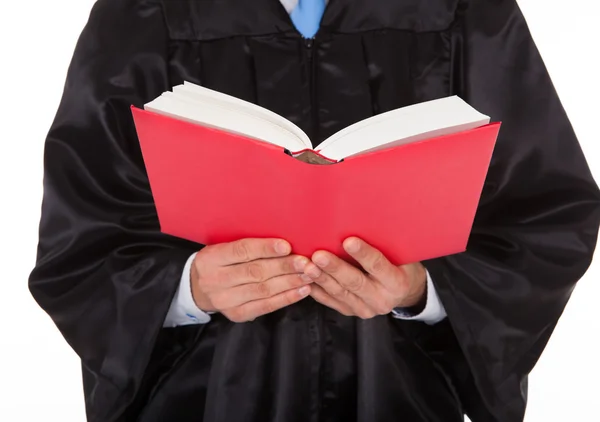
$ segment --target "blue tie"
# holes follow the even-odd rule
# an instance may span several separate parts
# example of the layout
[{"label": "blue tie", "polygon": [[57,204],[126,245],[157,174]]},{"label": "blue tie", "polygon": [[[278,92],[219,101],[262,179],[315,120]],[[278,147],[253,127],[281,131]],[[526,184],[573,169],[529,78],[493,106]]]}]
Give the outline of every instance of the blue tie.
[{"label": "blue tie", "polygon": [[295,8],[290,15],[292,21],[300,33],[306,38],[313,38],[319,29],[321,19],[325,9],[325,0],[300,0]]}]

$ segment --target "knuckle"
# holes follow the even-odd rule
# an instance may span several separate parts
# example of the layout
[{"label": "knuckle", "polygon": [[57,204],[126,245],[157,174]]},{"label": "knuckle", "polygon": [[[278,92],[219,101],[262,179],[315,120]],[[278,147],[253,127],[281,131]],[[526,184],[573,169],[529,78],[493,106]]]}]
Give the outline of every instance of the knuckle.
[{"label": "knuckle", "polygon": [[280,269],[282,273],[287,274],[291,274],[297,272],[298,272],[296,268],[296,262],[299,262],[300,258],[293,256],[292,256],[284,258],[281,262],[281,266]]},{"label": "knuckle", "polygon": [[342,308],[340,311],[340,312],[342,315],[350,317],[350,316],[354,316],[354,313],[347,309],[346,308]]},{"label": "knuckle", "polygon": [[249,280],[254,281],[262,281],[264,278],[264,270],[262,265],[256,262],[254,262],[246,265],[246,274]]},{"label": "knuckle", "polygon": [[372,319],[375,315],[375,313],[373,311],[369,310],[364,310],[360,312],[358,316],[362,319],[365,320]]},{"label": "knuckle", "polygon": [[375,310],[378,315],[384,315],[389,314],[392,310],[392,306],[390,305],[386,302],[378,304],[378,305]]},{"label": "knuckle", "polygon": [[345,298],[347,294],[347,290],[338,285],[335,285],[335,287],[330,287],[330,295],[336,298],[341,299]]},{"label": "knuckle", "polygon": [[384,270],[386,262],[385,258],[381,252],[377,251],[374,256],[371,264],[371,268],[373,272],[380,272]]},{"label": "knuckle", "polygon": [[235,258],[241,261],[246,261],[248,260],[250,255],[249,250],[249,245],[247,240],[242,240],[235,242],[233,245],[233,251]]},{"label": "knuckle", "polygon": [[266,298],[270,297],[271,293],[271,289],[269,285],[265,282],[256,283],[254,288],[256,293],[258,297],[262,298]]},{"label": "knuckle", "polygon": [[235,309],[227,312],[225,315],[229,320],[233,322],[238,323],[244,322],[244,316],[240,309]]},{"label": "knuckle", "polygon": [[273,257],[274,255],[274,249],[275,245],[272,240],[261,239],[260,250],[262,256],[265,257]]},{"label": "knuckle", "polygon": [[363,286],[365,281],[365,277],[361,275],[360,276],[354,277],[348,280],[346,284],[346,288],[351,291],[357,291],[361,290]]}]

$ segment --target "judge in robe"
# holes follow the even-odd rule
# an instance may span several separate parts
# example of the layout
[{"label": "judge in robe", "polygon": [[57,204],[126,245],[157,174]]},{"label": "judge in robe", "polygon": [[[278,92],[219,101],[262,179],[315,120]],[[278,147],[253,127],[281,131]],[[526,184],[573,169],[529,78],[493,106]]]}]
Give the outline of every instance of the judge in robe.
[{"label": "judge in robe", "polygon": [[[515,0],[299,0],[97,0],[78,41],[66,79],[63,96],[45,142],[44,189],[37,261],[29,280],[30,291],[81,360],[87,419],[93,422],[307,422],[462,421],[466,413],[473,422],[510,422],[523,420],[527,399],[527,378],[546,345],[576,284],[591,263],[600,223],[600,192]],[[307,132],[315,144],[354,122],[395,108],[455,94],[502,124],[466,252],[396,267],[363,239],[347,238],[343,246],[357,261],[356,267],[323,250],[308,257],[295,256],[285,239],[243,239],[229,244],[203,245],[162,234],[129,107],[140,106],[185,80],[256,103],[287,118]],[[211,174],[197,183],[211,183]]]}]

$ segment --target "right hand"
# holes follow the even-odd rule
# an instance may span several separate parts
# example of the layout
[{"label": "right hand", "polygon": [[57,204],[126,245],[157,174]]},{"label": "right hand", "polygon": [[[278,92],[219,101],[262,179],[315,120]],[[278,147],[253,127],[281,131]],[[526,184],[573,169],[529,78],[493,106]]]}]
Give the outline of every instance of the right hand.
[{"label": "right hand", "polygon": [[199,309],[205,312],[220,312],[233,322],[242,322],[251,321],[262,315],[270,313],[304,299],[310,294],[312,280],[303,274],[306,265],[310,262],[308,258],[291,254],[291,247],[288,242],[278,239],[244,239],[238,241],[207,246],[197,253],[191,271],[191,284],[193,297]]}]

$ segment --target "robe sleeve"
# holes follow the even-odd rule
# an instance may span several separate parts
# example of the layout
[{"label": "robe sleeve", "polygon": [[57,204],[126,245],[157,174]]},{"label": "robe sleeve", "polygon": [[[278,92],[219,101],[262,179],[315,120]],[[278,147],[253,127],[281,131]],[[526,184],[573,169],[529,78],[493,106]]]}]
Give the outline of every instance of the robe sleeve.
[{"label": "robe sleeve", "polygon": [[78,41],[68,70],[62,98],[45,143],[43,193],[37,262],[30,276],[29,287],[34,298],[50,316],[66,340],[82,360],[87,413],[90,421],[106,421],[121,420],[119,415],[138,392],[160,334],[161,329],[187,259],[199,246],[161,234],[130,110],[132,104],[140,107],[169,88],[167,59],[168,37],[160,5],[150,0],[98,0]]},{"label": "robe sleeve", "polygon": [[[502,126],[466,252],[425,262],[448,314],[448,322],[421,330],[430,332],[421,336],[421,342],[455,374],[467,412],[473,421],[522,421],[527,399],[527,376],[541,355],[576,284],[589,267],[596,244],[600,217],[600,196],[579,144],[528,29],[525,19],[514,0],[474,0],[460,12],[454,40],[459,63],[454,77],[462,97],[480,111],[491,116],[493,121],[502,121]],[[451,338],[445,329],[451,329],[455,338]]]}]

